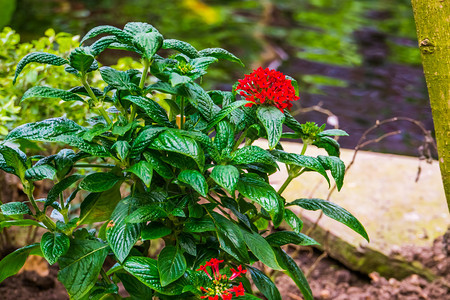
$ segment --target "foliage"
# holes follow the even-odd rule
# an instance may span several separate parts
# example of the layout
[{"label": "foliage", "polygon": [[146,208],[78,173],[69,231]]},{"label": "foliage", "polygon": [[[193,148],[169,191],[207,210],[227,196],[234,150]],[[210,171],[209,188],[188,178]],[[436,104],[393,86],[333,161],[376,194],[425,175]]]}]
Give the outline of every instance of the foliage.
[{"label": "foliage", "polygon": [[[188,43],[164,38],[154,26],[144,23],[127,23],[123,29],[107,26],[94,27],[82,40],[82,44],[64,57],[57,57],[47,52],[34,52],[25,56],[19,63],[15,74],[19,82],[27,79],[20,71],[30,71],[29,63],[42,62],[56,65],[67,73],[58,77],[58,89],[40,85],[32,87],[26,93],[44,99],[49,97],[80,104],[80,111],[89,110],[83,126],[65,117],[52,118],[19,126],[10,132],[0,146],[0,168],[20,178],[30,202],[1,204],[3,223],[14,221],[14,225],[37,224],[47,229],[38,247],[32,244],[0,260],[2,279],[15,274],[30,254],[42,255],[51,263],[58,262],[60,269],[58,276],[72,299],[99,299],[103,297],[119,298],[117,283],[121,282],[132,297],[153,296],[162,299],[187,298],[230,299],[230,292],[253,299],[251,287],[244,270],[248,270],[255,285],[267,299],[280,299],[280,293],[270,278],[251,265],[258,261],[275,270],[285,271],[299,287],[306,299],[312,299],[311,291],[301,270],[280,247],[286,244],[314,245],[315,241],[301,233],[302,222],[289,207],[298,206],[310,210],[322,210],[328,216],[348,226],[368,240],[367,234],[362,226],[349,212],[335,204],[321,199],[299,199],[288,204],[281,194],[293,179],[306,172],[319,172],[330,184],[329,173],[339,188],[343,185],[344,165],[339,158],[339,145],[331,136],[347,135],[342,130],[327,130],[312,123],[299,124],[287,111],[276,107],[272,101],[249,104],[246,99],[238,99],[239,89],[231,92],[217,90],[207,91],[199,84],[211,64],[221,59],[242,63],[231,52],[218,48],[198,51]],[[132,68],[123,71],[108,67],[99,68],[96,57],[107,49],[120,49],[130,51],[141,57],[142,71]],[[239,286],[223,287],[216,295],[201,270],[209,262],[224,262],[233,273],[229,279],[239,278]],[[27,156],[13,144],[23,140],[65,144],[67,148],[49,156]],[[278,171],[278,163],[286,164],[289,176],[278,192],[270,184],[268,176]],[[56,182],[46,198],[39,201],[33,198],[34,182],[49,179]],[[278,141],[282,137],[303,140],[302,153],[287,153]],[[325,149],[330,156],[311,157],[304,155],[308,145],[312,144]],[[163,239],[165,245],[156,259],[148,257],[150,244]],[[294,79],[277,73],[277,80],[291,91],[298,86]],[[107,255],[118,262],[106,272],[103,267]],[[251,144],[261,138],[268,138],[268,150]],[[85,41],[101,34],[106,35],[88,46],[83,46]],[[99,229],[86,230],[83,224],[102,223]],[[78,82],[77,86],[67,90],[62,81]],[[159,55],[162,48],[174,53],[166,58]],[[76,217],[73,208],[78,200],[82,201]],[[102,82],[92,81],[92,74],[100,74]],[[268,235],[268,228],[272,225],[280,231]],[[149,74],[158,78],[157,82],[149,83]],[[282,221],[293,230],[281,230]],[[286,133],[282,125],[293,130]],[[294,93],[292,100],[297,100],[298,94]]]}]

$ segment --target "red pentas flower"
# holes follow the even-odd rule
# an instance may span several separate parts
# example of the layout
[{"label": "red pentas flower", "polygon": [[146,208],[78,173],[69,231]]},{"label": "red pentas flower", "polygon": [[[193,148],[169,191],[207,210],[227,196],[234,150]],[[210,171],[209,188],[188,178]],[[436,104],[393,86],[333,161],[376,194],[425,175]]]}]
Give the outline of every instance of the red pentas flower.
[{"label": "red pentas flower", "polygon": [[[206,262],[205,265],[200,266],[196,271],[201,271],[205,272],[212,281],[211,287],[200,287],[200,289],[205,295],[201,296],[201,299],[215,300],[219,300],[219,296],[224,300],[230,300],[233,298],[233,294],[237,297],[245,295],[245,291],[243,287],[242,282],[237,286],[233,286],[231,281],[236,278],[241,276],[241,274],[244,274],[248,271],[243,269],[241,265],[238,266],[237,269],[231,268],[232,275],[228,279],[226,274],[220,274],[219,264],[225,261],[214,258],[210,259],[212,260]],[[213,278],[208,271],[207,267],[211,268],[213,274]]]},{"label": "red pentas flower", "polygon": [[[285,108],[291,109],[292,105],[292,101],[300,100],[300,97],[296,96],[295,90],[290,80],[282,73],[275,70],[265,69],[260,67],[249,74],[243,79],[238,80],[239,83],[236,89],[246,100],[254,102],[256,104],[262,105],[275,106],[283,112]],[[249,107],[253,105],[253,102],[245,105]]]}]

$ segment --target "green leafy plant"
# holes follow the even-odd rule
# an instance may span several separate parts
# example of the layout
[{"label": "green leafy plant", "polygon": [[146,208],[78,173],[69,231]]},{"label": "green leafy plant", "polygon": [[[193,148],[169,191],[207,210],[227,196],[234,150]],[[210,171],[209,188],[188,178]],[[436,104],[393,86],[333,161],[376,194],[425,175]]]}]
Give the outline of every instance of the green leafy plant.
[{"label": "green leafy plant", "polygon": [[[222,48],[198,50],[186,42],[165,38],[152,26],[145,23],[129,23],[122,29],[111,26],[98,26],[87,33],[81,43],[102,34],[107,34],[88,46],[77,47],[65,58],[46,52],[29,53],[18,63],[15,78],[31,63],[42,63],[64,67],[68,78],[76,78],[79,84],[69,90],[42,86],[31,87],[22,97],[56,98],[85,105],[94,116],[87,120],[90,125],[85,127],[65,117],[53,118],[23,125],[11,131],[0,146],[0,169],[18,176],[29,201],[1,204],[0,227],[17,226],[38,226],[47,229],[40,242],[17,250],[0,261],[0,280],[17,273],[28,255],[42,255],[51,264],[57,262],[60,268],[58,279],[63,283],[72,299],[93,299],[120,298],[117,285],[120,281],[133,299],[181,299],[230,299],[234,296],[243,299],[257,299],[245,274],[247,270],[255,285],[267,299],[281,299],[280,293],[270,278],[252,264],[259,261],[272,269],[286,272],[296,283],[306,299],[314,298],[305,277],[294,261],[281,247],[287,244],[313,245],[318,243],[302,233],[302,221],[291,208],[297,206],[309,210],[322,210],[324,214],[350,227],[367,239],[365,229],[349,212],[335,204],[325,200],[300,198],[289,203],[280,195],[291,181],[305,172],[318,172],[330,183],[329,173],[339,189],[343,186],[344,164],[339,158],[339,145],[331,136],[348,135],[340,130],[327,130],[312,123],[301,124],[293,118],[287,110],[298,97],[298,88],[295,80],[276,71],[260,68],[239,81],[231,92],[217,90],[205,91],[198,82],[206,73],[210,65],[221,59],[242,63],[237,57]],[[140,56],[143,70],[132,69],[120,71],[110,67],[99,67],[95,57],[107,49],[119,49],[134,52]],[[28,157],[13,144],[22,140],[66,144],[68,148],[46,157],[36,156]],[[269,176],[279,169],[278,163],[285,164],[289,176],[278,192],[269,184]],[[55,183],[45,199],[34,199],[34,181],[52,179]],[[279,142],[281,137],[304,140],[301,153],[286,153]],[[305,156],[308,144],[324,148],[330,156]],[[91,86],[90,79],[98,71],[105,84],[103,89]],[[151,245],[163,240],[164,245],[155,259],[149,256]],[[260,138],[268,139],[268,150],[252,144]],[[230,270],[221,275],[217,265],[224,261]],[[108,256],[117,263],[105,271],[104,263]],[[206,269],[209,265],[214,270],[214,282]],[[150,74],[159,80],[148,85]],[[174,53],[164,59],[159,53]]]}]

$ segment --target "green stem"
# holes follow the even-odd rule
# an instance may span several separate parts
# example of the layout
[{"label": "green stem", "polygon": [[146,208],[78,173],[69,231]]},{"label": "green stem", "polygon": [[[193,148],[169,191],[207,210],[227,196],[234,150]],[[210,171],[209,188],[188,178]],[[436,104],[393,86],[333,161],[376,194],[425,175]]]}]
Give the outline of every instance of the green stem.
[{"label": "green stem", "polygon": [[98,99],[95,95],[88,83],[86,79],[86,74],[83,74],[81,77],[81,81],[82,83],[89,95],[93,100],[96,107],[108,124],[112,124],[112,122],[106,111],[101,105],[100,101]]},{"label": "green stem", "polygon": [[102,267],[100,270],[100,274],[103,279],[106,283],[110,284],[112,283],[110,279]]},{"label": "green stem", "polygon": [[278,191],[278,193],[280,196],[283,192],[294,178],[295,178],[295,176],[289,175],[285,182],[283,184]]},{"label": "green stem", "polygon": [[151,63],[148,59],[144,59],[143,64],[144,64],[144,68],[140,81],[139,85],[140,89],[143,89],[145,85],[145,83],[148,73]]},{"label": "green stem", "polygon": [[301,155],[304,155],[307,149],[308,145],[309,144],[304,142],[303,145],[301,152],[300,156]]},{"label": "green stem", "polygon": [[27,182],[28,183],[24,183],[24,191],[28,197],[32,205],[35,210],[35,218],[39,221],[43,223],[48,229],[52,231],[56,229],[56,225],[55,224],[50,218],[46,216],[45,212],[41,211],[38,207],[34,198],[33,193],[34,186],[31,184]]},{"label": "green stem", "polygon": [[236,142],[232,150],[233,151],[237,150],[237,149],[241,143],[242,143],[246,136],[247,132],[247,130],[245,130],[241,135],[237,141]]},{"label": "green stem", "polygon": [[180,129],[184,129],[184,114],[185,98],[183,97],[181,97],[180,102]]}]

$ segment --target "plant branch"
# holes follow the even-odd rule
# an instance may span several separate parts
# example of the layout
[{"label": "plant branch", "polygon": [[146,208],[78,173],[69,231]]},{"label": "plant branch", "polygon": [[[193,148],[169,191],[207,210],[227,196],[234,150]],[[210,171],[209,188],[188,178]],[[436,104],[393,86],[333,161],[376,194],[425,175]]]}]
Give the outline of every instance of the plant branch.
[{"label": "plant branch", "polygon": [[105,110],[101,105],[100,101],[98,99],[95,95],[88,83],[86,79],[86,74],[83,74],[81,77],[81,81],[86,90],[91,98],[92,98],[94,102],[96,107],[105,120],[108,124],[112,124],[112,122],[110,118]]}]

